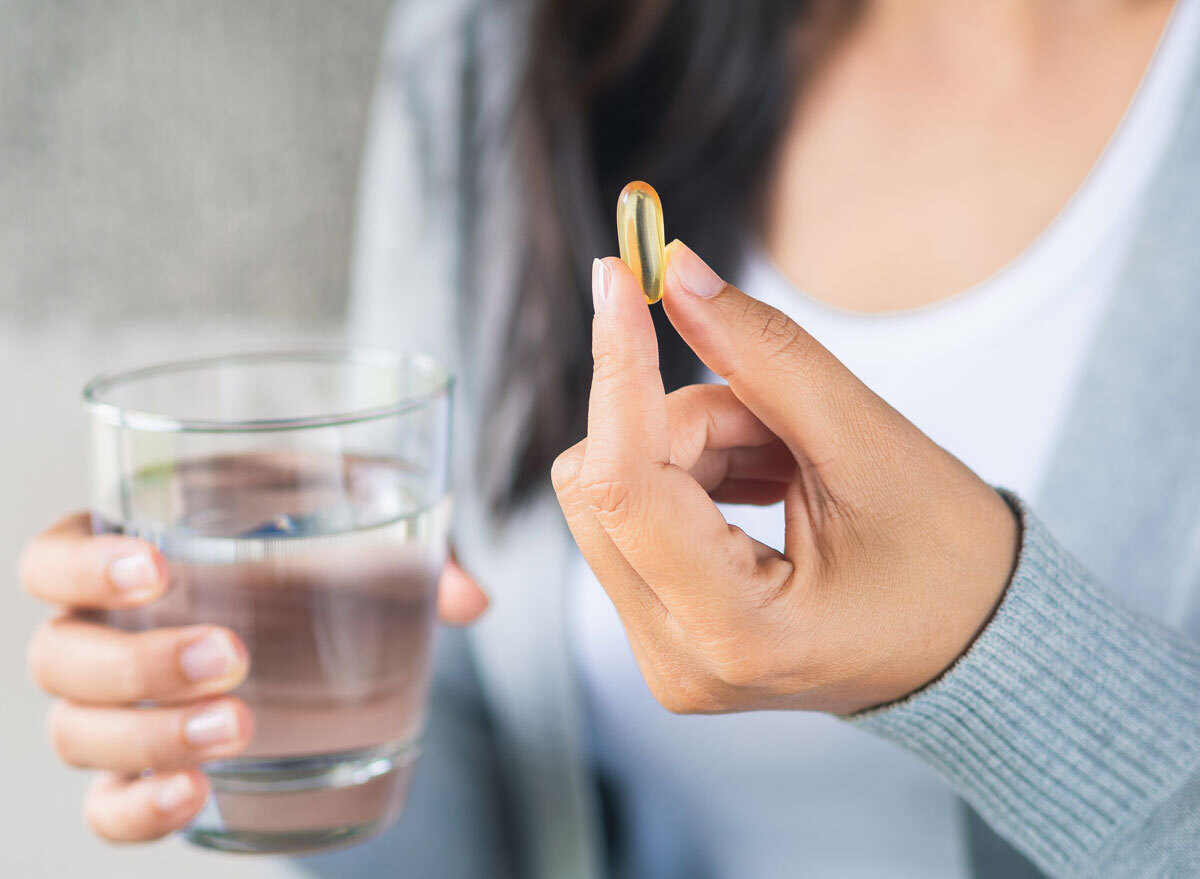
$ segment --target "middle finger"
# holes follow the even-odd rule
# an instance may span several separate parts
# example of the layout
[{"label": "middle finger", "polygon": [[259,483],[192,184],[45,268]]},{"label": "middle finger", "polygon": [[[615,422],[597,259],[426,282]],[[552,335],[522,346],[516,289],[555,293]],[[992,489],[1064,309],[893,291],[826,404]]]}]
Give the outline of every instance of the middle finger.
[{"label": "middle finger", "polygon": [[228,630],[207,624],[130,633],[68,615],[46,622],[37,630],[31,643],[29,661],[36,681],[47,692],[73,701],[96,704],[129,704],[145,700],[182,701],[232,690],[244,680],[248,670],[247,652],[237,637]]}]

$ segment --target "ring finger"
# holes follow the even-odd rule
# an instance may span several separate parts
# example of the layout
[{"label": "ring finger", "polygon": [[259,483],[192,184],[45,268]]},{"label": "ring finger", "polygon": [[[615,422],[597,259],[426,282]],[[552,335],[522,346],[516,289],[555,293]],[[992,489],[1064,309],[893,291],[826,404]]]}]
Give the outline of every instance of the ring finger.
[{"label": "ring finger", "polygon": [[69,764],[84,768],[101,768],[135,773],[145,769],[173,769],[193,766],[205,761],[234,755],[244,749],[252,736],[253,724],[249,709],[241,700],[227,697],[184,707],[126,708],[100,707],[58,701],[51,710],[48,724],[51,739],[61,758]]}]

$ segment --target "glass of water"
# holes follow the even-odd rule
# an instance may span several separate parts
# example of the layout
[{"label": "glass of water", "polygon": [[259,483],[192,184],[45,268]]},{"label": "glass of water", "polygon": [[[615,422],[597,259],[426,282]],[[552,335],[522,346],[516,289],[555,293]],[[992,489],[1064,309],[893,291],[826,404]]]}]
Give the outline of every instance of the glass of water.
[{"label": "glass of water", "polygon": [[148,606],[105,614],[108,623],[129,630],[200,623],[223,625],[237,633],[250,651],[250,676],[236,692],[250,707],[254,720],[253,740],[244,755],[204,764],[213,794],[184,834],[198,845],[237,852],[293,852],[319,849],[365,838],[385,828],[401,812],[416,755],[430,673],[437,577],[446,558],[449,517],[448,469],[452,380],[431,358],[366,352],[309,352],[232,356],[161,365],[94,379],[83,391],[91,419],[93,530],[142,537],[162,549],[171,573],[165,595]]}]

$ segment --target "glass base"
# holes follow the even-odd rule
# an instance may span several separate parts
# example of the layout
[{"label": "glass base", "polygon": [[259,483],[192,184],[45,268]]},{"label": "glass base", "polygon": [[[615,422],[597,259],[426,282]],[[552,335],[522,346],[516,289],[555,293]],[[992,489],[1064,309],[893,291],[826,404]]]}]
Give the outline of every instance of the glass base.
[{"label": "glass base", "polygon": [[212,762],[203,767],[213,789],[203,810],[182,833],[188,841],[207,848],[236,853],[293,854],[327,849],[362,841],[386,829],[402,812],[417,754],[415,742],[339,753],[279,759],[244,758]]}]

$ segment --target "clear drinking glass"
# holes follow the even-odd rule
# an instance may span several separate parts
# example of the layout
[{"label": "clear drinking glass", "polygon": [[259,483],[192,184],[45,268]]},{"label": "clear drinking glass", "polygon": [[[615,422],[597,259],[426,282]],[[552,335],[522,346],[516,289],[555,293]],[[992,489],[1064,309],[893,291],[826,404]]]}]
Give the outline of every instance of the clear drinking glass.
[{"label": "clear drinking glass", "polygon": [[237,852],[297,852],[359,840],[382,830],[401,812],[414,762],[430,674],[437,578],[448,548],[451,376],[430,358],[369,352],[309,352],[232,356],[162,365],[94,379],[83,392],[91,418],[93,530],[136,535],[159,546],[169,563],[171,584],[162,598],[146,607],[104,614],[109,623],[130,630],[198,623],[225,625],[241,636],[250,654],[250,676],[236,692],[251,708],[256,728],[244,755],[205,764],[213,795],[184,834],[198,845]]}]

